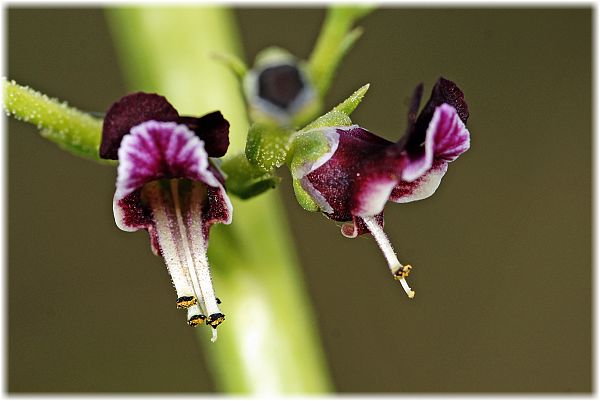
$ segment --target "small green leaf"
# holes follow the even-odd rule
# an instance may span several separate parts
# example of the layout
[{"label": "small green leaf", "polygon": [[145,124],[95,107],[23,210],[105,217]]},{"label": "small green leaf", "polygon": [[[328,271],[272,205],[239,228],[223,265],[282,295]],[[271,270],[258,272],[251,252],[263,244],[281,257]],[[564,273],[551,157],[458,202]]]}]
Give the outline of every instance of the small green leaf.
[{"label": "small green leaf", "polygon": [[366,84],[356,91],[350,96],[327,113],[314,121],[302,129],[300,132],[305,132],[319,128],[339,126],[349,126],[353,124],[349,116],[356,108],[363,99],[371,84]]},{"label": "small green leaf", "polygon": [[223,161],[220,167],[226,175],[226,185],[228,192],[242,199],[249,199],[277,186],[282,179],[272,173],[266,173],[249,163],[244,154],[239,154]]},{"label": "small green leaf", "polygon": [[349,116],[356,108],[360,104],[369,88],[370,88],[370,84],[366,84],[357,90],[349,97],[341,103],[334,108],[334,110],[341,112]]},{"label": "small green leaf", "polygon": [[330,111],[324,115],[318,118],[314,121],[302,129],[300,132],[306,132],[314,130],[320,128],[338,126],[348,126],[352,125],[352,122],[348,115],[342,112],[338,111],[334,109]]},{"label": "small green leaf", "polygon": [[7,82],[6,78],[2,78],[4,108],[8,114],[19,120],[36,125],[42,136],[56,143],[62,148],[76,155],[96,161],[107,162],[99,158],[98,148],[100,144],[102,128],[102,120],[71,107],[66,104],[27,87],[19,85],[13,81]]},{"label": "small green leaf", "polygon": [[284,164],[289,150],[290,137],[292,132],[276,126],[255,123],[250,127],[247,138],[245,153],[248,160],[251,164],[264,172],[270,172]]}]

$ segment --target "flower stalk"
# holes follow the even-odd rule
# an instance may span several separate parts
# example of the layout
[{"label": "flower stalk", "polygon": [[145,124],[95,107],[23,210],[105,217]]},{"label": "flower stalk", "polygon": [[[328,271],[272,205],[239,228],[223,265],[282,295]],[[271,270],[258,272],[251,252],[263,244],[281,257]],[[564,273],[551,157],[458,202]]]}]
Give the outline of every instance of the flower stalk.
[{"label": "flower stalk", "polygon": [[56,143],[64,149],[76,155],[96,161],[100,161],[98,153],[102,127],[102,120],[89,114],[68,106],[66,102],[62,102],[32,89],[2,78],[3,105],[7,114],[19,120],[36,125],[44,137]]}]

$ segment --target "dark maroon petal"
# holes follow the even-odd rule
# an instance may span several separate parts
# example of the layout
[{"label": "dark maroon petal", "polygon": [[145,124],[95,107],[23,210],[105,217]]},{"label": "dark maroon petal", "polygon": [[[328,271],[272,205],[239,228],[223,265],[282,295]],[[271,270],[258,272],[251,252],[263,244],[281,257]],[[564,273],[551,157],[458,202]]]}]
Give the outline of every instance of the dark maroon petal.
[{"label": "dark maroon petal", "polygon": [[313,189],[307,191],[314,197],[314,191],[321,195],[330,207],[329,211],[323,210],[329,218],[339,221],[350,221],[352,217],[354,184],[358,173],[361,174],[367,163],[372,164],[373,156],[377,156],[380,152],[389,146],[391,142],[379,137],[364,129],[356,126],[347,128],[338,128],[339,140],[337,149],[331,158],[319,167],[306,175],[304,179],[308,181]]},{"label": "dark maroon petal", "polygon": [[162,95],[139,92],[125,96],[111,106],[104,119],[102,135],[102,140],[100,148],[100,157],[106,159],[111,159],[116,160],[118,157],[118,150],[123,137],[130,132],[131,128],[144,122],[149,120],[162,121],[176,121],[179,116],[177,111]]},{"label": "dark maroon petal", "polygon": [[413,129],[415,124],[417,120],[420,103],[422,98],[423,90],[423,85],[421,82],[415,89],[411,98],[409,110],[408,115],[408,120],[406,132],[409,133]]},{"label": "dark maroon petal", "polygon": [[421,96],[416,96],[419,87],[415,92],[411,109],[409,112],[409,124],[405,135],[397,144],[407,152],[407,157],[414,163],[423,159],[425,150],[423,145],[429,124],[437,107],[443,104],[447,104],[455,108],[458,115],[465,124],[469,116],[468,107],[464,99],[463,92],[451,81],[444,78],[439,78],[432,90],[430,98],[416,120],[413,125],[411,116],[415,102]]},{"label": "dark maroon petal", "polygon": [[436,108],[442,104],[446,103],[455,108],[461,120],[466,124],[469,115],[468,106],[465,101],[463,92],[458,87],[455,83],[442,77],[440,77],[433,88],[430,98],[418,118],[417,125],[419,125],[418,129],[423,130],[427,128]]},{"label": "dark maroon petal", "polygon": [[177,121],[188,126],[197,135],[204,141],[204,146],[206,151],[210,157],[221,157],[225,155],[229,146],[229,130],[230,124],[223,116],[220,111],[216,111],[199,117],[181,116]]},{"label": "dark maroon petal", "polygon": [[203,208],[203,232],[206,240],[208,240],[210,227],[216,223],[230,224],[232,220],[232,205],[224,187],[207,187],[207,201]]}]

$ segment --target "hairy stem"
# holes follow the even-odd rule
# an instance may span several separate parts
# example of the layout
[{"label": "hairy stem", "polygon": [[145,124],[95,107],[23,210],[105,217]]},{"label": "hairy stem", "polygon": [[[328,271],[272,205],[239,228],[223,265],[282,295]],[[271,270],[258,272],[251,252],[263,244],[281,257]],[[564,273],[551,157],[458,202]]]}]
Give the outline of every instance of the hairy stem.
[{"label": "hairy stem", "polygon": [[5,111],[16,119],[36,125],[43,136],[76,155],[100,162],[98,150],[100,142],[102,126],[102,120],[68,106],[66,103],[53,99],[30,88],[19,85],[13,81],[2,80],[3,104]]},{"label": "hairy stem", "polygon": [[[222,308],[228,318],[220,329],[217,344],[208,342],[209,330],[198,330],[198,340],[209,356],[209,363],[219,390],[231,393],[280,393],[325,392],[331,389],[313,313],[306,293],[286,222],[277,194],[272,191],[247,201],[234,200],[234,220],[233,225],[216,227],[211,234],[208,256],[213,269],[217,294],[223,301]],[[111,9],[108,14],[130,87],[136,90],[156,91],[166,96],[182,114],[198,115],[219,108],[231,124],[231,154],[243,152],[248,125],[235,76],[210,56],[213,52],[239,54],[240,48],[232,14],[223,7],[128,8]]]}]

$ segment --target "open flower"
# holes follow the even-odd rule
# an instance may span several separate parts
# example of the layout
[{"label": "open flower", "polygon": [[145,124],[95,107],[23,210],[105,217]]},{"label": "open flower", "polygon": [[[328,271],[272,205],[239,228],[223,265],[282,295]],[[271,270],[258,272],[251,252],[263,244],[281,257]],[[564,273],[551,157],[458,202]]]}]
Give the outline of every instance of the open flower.
[{"label": "open flower", "polygon": [[103,158],[119,160],[119,164],[113,206],[114,215],[117,226],[124,231],[136,231],[143,228],[149,232],[153,253],[162,255],[176,290],[178,308],[188,308],[188,322],[192,327],[205,322],[213,328],[213,342],[216,338],[216,328],[224,319],[213,290],[206,252],[210,227],[217,222],[230,224],[232,214],[232,206],[224,188],[224,178],[208,157],[220,157],[226,153],[229,143],[228,134],[229,124],[218,111],[199,117],[182,117],[164,97],[140,92],[128,95],[113,104],[106,114],[104,121],[100,154]]},{"label": "open flower", "polygon": [[461,90],[452,82],[441,77],[434,87],[430,98],[421,113],[416,117],[424,88],[420,84],[415,90],[410,107],[406,134],[396,143],[388,141],[356,125],[318,128],[319,133],[326,138],[328,150],[316,160],[293,166],[292,173],[299,191],[305,192],[326,216],[337,221],[346,222],[342,227],[342,234],[351,238],[367,232],[371,233],[382,250],[394,277],[400,281],[409,297],[413,297],[414,293],[405,281],[412,267],[400,263],[383,229],[383,207],[388,200],[403,203],[427,198],[434,193],[447,169],[448,164],[469,148],[469,133],[465,126],[469,113]]}]

